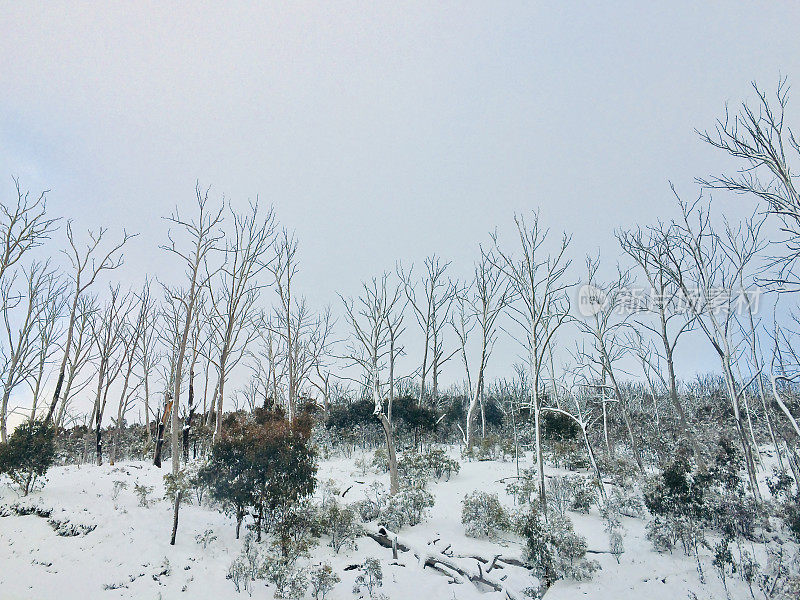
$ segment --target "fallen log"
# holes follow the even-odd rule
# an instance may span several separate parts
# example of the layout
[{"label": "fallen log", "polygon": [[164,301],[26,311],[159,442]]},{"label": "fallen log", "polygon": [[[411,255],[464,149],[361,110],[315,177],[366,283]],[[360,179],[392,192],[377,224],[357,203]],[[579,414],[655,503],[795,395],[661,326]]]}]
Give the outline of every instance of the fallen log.
[{"label": "fallen log", "polygon": [[[425,567],[429,567],[441,573],[444,571],[449,572],[449,576],[462,581],[469,581],[476,585],[480,584],[496,591],[504,593],[509,600],[522,600],[522,596],[515,591],[510,590],[499,580],[488,576],[488,570],[484,571],[479,560],[477,573],[458,563],[455,559],[439,552],[416,549],[410,544],[401,540],[394,534],[382,527],[375,529],[365,528],[365,534],[384,548],[391,549],[394,545],[399,551],[406,552],[411,551]],[[497,558],[493,558],[492,564],[496,563]],[[483,559],[487,564],[491,561]]]}]

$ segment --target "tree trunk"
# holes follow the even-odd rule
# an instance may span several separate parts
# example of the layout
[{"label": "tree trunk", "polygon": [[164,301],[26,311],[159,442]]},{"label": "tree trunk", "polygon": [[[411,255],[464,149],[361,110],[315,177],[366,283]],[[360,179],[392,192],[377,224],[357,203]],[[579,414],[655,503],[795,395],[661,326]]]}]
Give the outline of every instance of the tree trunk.
[{"label": "tree trunk", "polygon": [[380,411],[377,416],[378,416],[384,432],[387,448],[390,476],[390,495],[395,495],[399,490],[399,480],[395,447],[392,427],[386,416]]}]

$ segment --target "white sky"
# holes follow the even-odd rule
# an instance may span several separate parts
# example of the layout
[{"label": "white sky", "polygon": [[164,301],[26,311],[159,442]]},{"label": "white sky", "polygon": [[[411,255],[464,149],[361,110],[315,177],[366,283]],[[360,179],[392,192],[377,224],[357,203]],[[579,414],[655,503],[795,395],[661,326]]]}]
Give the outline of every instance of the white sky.
[{"label": "white sky", "polygon": [[[166,3],[2,3],[0,10],[0,194],[10,194],[12,173],[33,191],[49,187],[51,213],[71,217],[82,227],[105,225],[142,233],[129,248],[122,280],[139,282],[145,270],[167,279],[176,276],[159,246],[165,239],[166,226],[160,219],[175,205],[190,206],[196,181],[240,203],[256,196],[274,205],[281,223],[296,230],[301,244],[302,290],[314,304],[336,303],[335,293],[356,294],[361,280],[393,268],[396,260],[419,262],[432,252],[454,261],[454,274],[466,275],[490,228],[507,232],[514,213],[540,207],[543,221],[555,231],[574,233],[573,257],[579,266],[585,253],[601,251],[610,263],[618,258],[612,231],[673,214],[668,179],[689,196],[696,194],[692,178],[720,171],[730,163],[699,141],[693,129],[710,127],[727,100],[734,104],[749,96],[751,79],[771,88],[782,74],[800,82],[800,5],[788,2],[738,3],[592,3],[430,2]],[[693,372],[706,359],[686,351],[682,371]],[[498,360],[507,366],[517,350],[507,343]]]}]

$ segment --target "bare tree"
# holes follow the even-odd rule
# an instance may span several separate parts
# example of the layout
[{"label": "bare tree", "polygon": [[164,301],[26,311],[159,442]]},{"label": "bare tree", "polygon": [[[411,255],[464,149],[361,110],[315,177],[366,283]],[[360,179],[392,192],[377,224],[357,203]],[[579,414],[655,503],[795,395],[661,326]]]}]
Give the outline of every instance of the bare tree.
[{"label": "bare tree", "polygon": [[125,319],[130,303],[129,295],[121,295],[119,286],[110,287],[109,300],[97,319],[92,322],[92,336],[98,359],[97,385],[91,421],[94,421],[96,444],[96,460],[98,466],[102,465],[102,422],[110,388],[123,369],[131,338]]},{"label": "bare tree", "polygon": [[[280,305],[275,310],[275,332],[282,340],[285,347],[286,359],[287,395],[286,402],[287,416],[290,421],[295,418],[299,384],[297,369],[294,358],[299,352],[300,343],[298,339],[301,335],[300,328],[304,325],[302,316],[306,313],[305,309],[301,311],[296,299],[293,306],[292,286],[298,267],[296,255],[298,246],[297,239],[284,228],[276,241],[276,252],[275,259],[270,265]],[[293,309],[296,304],[297,308]]]},{"label": "bare tree", "polygon": [[755,196],[766,204],[768,212],[780,221],[787,253],[777,258],[773,264],[779,268],[777,275],[772,281],[781,289],[800,290],[800,280],[796,266],[800,256],[800,194],[795,184],[796,176],[793,172],[790,157],[800,160],[800,145],[792,130],[785,124],[785,112],[788,101],[789,86],[786,77],[778,82],[773,100],[753,82],[752,86],[758,99],[753,103],[743,102],[738,113],[731,116],[726,106],[724,117],[717,120],[713,131],[698,132],[703,140],[744,163],[735,175],[721,175],[697,180],[702,186]]},{"label": "bare tree", "polygon": [[422,403],[425,397],[427,375],[431,373],[432,385],[432,395],[435,401],[438,391],[438,377],[444,363],[457,353],[458,348],[449,355],[445,356],[443,343],[444,329],[450,320],[450,312],[455,296],[455,287],[445,274],[450,264],[434,255],[425,259],[425,272],[418,281],[423,290],[418,298],[413,272],[413,265],[406,273],[400,264],[397,268],[397,273],[402,283],[406,297],[413,310],[417,322],[423,334],[424,342],[422,363],[420,369],[420,384],[418,402]]},{"label": "bare tree", "polygon": [[59,325],[67,302],[66,293],[66,284],[62,281],[56,285],[57,279],[53,276],[45,296],[45,305],[38,315],[36,321],[37,335],[36,333],[37,344],[35,374],[32,379],[28,381],[32,397],[30,419],[35,420],[39,401],[45,381],[45,374],[50,364],[52,358],[58,350],[58,343],[63,333],[63,328]]},{"label": "bare tree", "polygon": [[726,223],[726,237],[719,236],[712,227],[709,208],[700,204],[701,198],[690,204],[678,199],[682,215],[680,221],[674,222],[672,241],[665,250],[669,263],[670,275],[679,287],[696,319],[697,324],[711,344],[720,360],[728,397],[734,416],[736,428],[742,447],[751,490],[755,498],[760,499],[760,492],[756,480],[752,446],[748,440],[740,409],[740,401],[743,390],[738,389],[734,372],[734,363],[737,349],[733,339],[740,275],[751,265],[761,248],[759,236],[761,223],[751,218],[735,229]]},{"label": "bare tree", "polygon": [[523,347],[530,375],[530,407],[534,412],[536,467],[539,480],[539,498],[543,512],[547,512],[543,454],[541,436],[541,411],[543,404],[541,389],[542,371],[549,347],[556,332],[569,318],[570,302],[568,291],[572,284],[567,278],[567,270],[572,262],[565,256],[571,239],[565,233],[553,254],[548,254],[545,246],[549,231],[540,227],[539,214],[533,213],[533,222],[529,227],[523,216],[514,216],[522,256],[518,258],[500,248],[496,233],[492,237],[495,247],[493,263],[507,278],[516,301],[510,304],[510,314],[522,333],[512,332],[512,336]]},{"label": "bare tree", "polygon": [[[170,294],[182,307],[179,336],[176,342],[176,354],[174,364],[174,375],[172,385],[172,433],[171,444],[173,476],[177,476],[180,468],[180,452],[181,432],[179,428],[179,403],[187,345],[196,314],[197,302],[202,290],[207,287],[208,279],[214,274],[207,269],[204,276],[201,267],[205,266],[209,255],[217,246],[223,234],[219,231],[224,205],[217,210],[208,210],[208,190],[203,193],[198,184],[195,189],[198,208],[198,213],[195,219],[184,219],[177,209],[167,220],[182,230],[188,238],[188,248],[184,249],[173,237],[171,231],[169,235],[170,244],[161,247],[178,258],[184,267],[187,281],[186,287],[182,289],[173,289]],[[175,497],[173,525],[170,544],[174,546],[178,522],[178,514],[181,497],[180,491]]]},{"label": "bare tree", "polygon": [[70,277],[72,285],[70,313],[66,330],[67,336],[64,346],[64,351],[53,396],[45,422],[50,422],[58,404],[61,393],[67,366],[70,361],[70,352],[81,298],[94,283],[102,272],[117,269],[123,262],[122,250],[126,242],[134,236],[123,231],[123,236],[121,241],[104,253],[100,249],[107,230],[102,228],[97,232],[89,231],[89,242],[82,248],[75,240],[70,221],[66,228],[67,239],[70,247],[65,253],[71,263],[72,271]]},{"label": "bare tree", "polygon": [[93,295],[86,294],[81,297],[76,308],[76,316],[74,324],[74,333],[69,351],[69,361],[67,366],[62,395],[54,422],[57,428],[63,427],[71,400],[84,390],[90,383],[92,375],[81,378],[81,374],[86,366],[91,364],[94,359],[93,348],[92,327],[98,311],[96,299]]},{"label": "bare tree", "polygon": [[220,336],[216,343],[219,354],[215,435],[221,433],[224,390],[230,367],[229,362],[232,353],[241,356],[256,336],[261,320],[261,313],[257,304],[264,284],[258,280],[260,274],[269,264],[268,252],[273,246],[275,221],[272,209],[261,215],[257,203],[251,203],[249,214],[239,214],[231,209],[233,227],[231,239],[226,239],[223,251],[225,260],[220,270],[220,282],[218,292],[212,285],[209,289],[213,317],[220,321]]},{"label": "bare tree", "polygon": [[152,433],[150,425],[151,412],[150,403],[150,379],[161,359],[156,345],[158,340],[157,331],[159,312],[151,292],[151,281],[146,279],[139,297],[140,314],[138,322],[141,329],[138,347],[134,349],[138,354],[138,362],[141,367],[142,382],[144,398],[144,411],[146,430],[146,436],[148,443],[152,441]]},{"label": "bare tree", "polygon": [[28,192],[23,192],[18,179],[13,177],[17,195],[16,202],[7,204],[0,201],[0,282],[4,281],[7,275],[29,250],[42,244],[56,228],[57,219],[49,219],[46,215],[46,195],[49,191],[43,191],[37,198],[30,197]]},{"label": "bare tree", "polygon": [[[631,277],[628,271],[619,271],[616,279],[607,284],[600,283],[597,277],[599,261],[587,257],[587,286],[584,300],[588,300],[585,312],[587,319],[578,321],[580,329],[592,339],[593,354],[586,358],[595,361],[603,377],[607,376],[610,381],[610,388],[621,408],[634,458],[640,471],[645,471],[630,416],[627,401],[619,385],[615,363],[625,355],[628,350],[624,335],[630,326],[629,319],[631,313],[626,310],[625,304],[631,285]],[[604,399],[603,407],[607,406]]]},{"label": "bare tree", "polygon": [[[497,319],[505,308],[511,294],[510,286],[500,270],[495,267],[496,258],[481,250],[481,259],[474,267],[474,278],[471,285],[457,296],[455,313],[452,320],[452,324],[460,342],[470,400],[465,425],[464,442],[467,448],[471,448],[474,436],[475,411],[480,405],[482,418],[482,430],[485,435],[485,419],[483,405],[486,367],[496,341],[497,327]],[[470,367],[466,349],[468,335],[476,325],[479,329],[480,347],[475,385],[472,385]]]},{"label": "bare tree", "polygon": [[[654,351],[654,360],[645,360],[648,368],[661,379],[661,370],[656,363],[662,356],[667,369],[666,385],[671,403],[677,414],[682,431],[692,447],[699,467],[705,470],[705,462],[702,449],[692,428],[678,395],[674,361],[675,350],[681,335],[693,328],[695,316],[680,306],[680,289],[669,275],[668,266],[664,260],[671,237],[669,225],[660,225],[644,231],[640,228],[630,232],[618,232],[617,237],[624,252],[634,260],[650,287],[650,295],[641,306],[633,307],[643,315],[649,314],[655,317],[657,323],[653,324],[645,319],[638,319],[638,325],[655,335],[663,348],[663,354]],[[683,259],[676,255],[677,260]]]},{"label": "bare tree", "polygon": [[[132,381],[134,370],[137,366],[140,358],[139,350],[141,339],[146,330],[149,308],[143,302],[145,295],[139,296],[133,296],[127,306],[126,314],[123,315],[124,331],[120,369],[123,376],[122,387],[119,399],[116,418],[114,422],[115,426],[114,435],[109,462],[113,466],[118,454],[122,430],[124,424],[125,416],[131,407],[132,401],[139,388],[143,384],[144,378]],[[135,322],[128,319],[131,314],[136,314]]]},{"label": "bare tree", "polygon": [[395,495],[399,490],[399,483],[396,454],[391,416],[391,395],[384,412],[384,399],[387,394],[387,386],[382,381],[381,373],[391,352],[389,327],[389,323],[399,323],[394,311],[399,308],[400,290],[396,287],[393,292],[389,289],[388,274],[384,274],[380,279],[373,278],[371,282],[363,284],[362,295],[356,300],[342,298],[347,319],[353,335],[348,354],[344,357],[350,365],[359,366],[374,403],[374,413],[381,424],[386,441],[390,475],[390,494]]},{"label": "bare tree", "polygon": [[[46,340],[40,336],[45,332],[38,326],[53,305],[53,297],[57,300],[61,293],[58,282],[48,263],[33,262],[29,268],[20,270],[25,283],[24,291],[16,292],[16,273],[4,280],[0,280],[0,297],[2,301],[2,315],[5,334],[5,347],[2,352],[2,362],[0,368],[3,378],[2,400],[0,406],[0,441],[5,442],[7,438],[7,420],[9,399],[13,391],[21,384],[28,381],[35,376],[41,345]],[[17,316],[14,309],[19,306],[22,310],[22,314]]]}]

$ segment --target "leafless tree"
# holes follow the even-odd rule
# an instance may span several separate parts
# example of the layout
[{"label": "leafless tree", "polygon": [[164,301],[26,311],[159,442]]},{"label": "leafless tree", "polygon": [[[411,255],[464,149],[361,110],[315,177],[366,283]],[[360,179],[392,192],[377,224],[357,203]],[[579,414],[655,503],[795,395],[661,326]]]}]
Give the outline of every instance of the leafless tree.
[{"label": "leafless tree", "polygon": [[[126,313],[123,317],[124,325],[124,335],[122,345],[121,365],[122,385],[118,404],[113,441],[110,456],[110,464],[114,464],[118,454],[122,430],[127,412],[130,410],[133,400],[145,378],[138,378],[134,381],[134,370],[138,366],[140,357],[139,349],[142,337],[146,331],[149,308],[143,301],[147,297],[143,294],[142,296],[132,296],[128,303]],[[135,314],[135,321],[129,318]]]},{"label": "leafless tree", "polygon": [[[667,369],[666,385],[671,403],[677,414],[684,435],[691,445],[700,468],[705,469],[704,454],[686,414],[678,395],[674,361],[675,350],[680,337],[686,332],[692,329],[696,317],[680,306],[681,290],[669,274],[668,267],[664,260],[671,237],[669,225],[660,224],[645,231],[640,228],[629,232],[618,232],[617,237],[624,252],[633,259],[650,287],[650,296],[645,298],[643,305],[632,307],[642,316],[649,314],[656,318],[655,324],[644,318],[637,319],[638,326],[653,334],[659,340],[664,353],[654,352],[655,361],[649,360],[644,362],[661,379],[661,369],[657,367],[656,361],[662,357]],[[676,256],[675,260],[683,260],[682,256]]]},{"label": "leafless tree", "polygon": [[434,255],[425,259],[424,263],[425,271],[417,283],[422,289],[419,296],[413,274],[413,266],[406,272],[400,264],[397,268],[397,273],[402,283],[405,295],[413,310],[414,315],[423,335],[424,342],[422,363],[420,369],[420,384],[418,401],[421,405],[425,397],[427,376],[430,372],[432,383],[431,394],[435,402],[438,392],[438,377],[444,363],[457,353],[458,349],[446,356],[444,349],[444,328],[450,321],[450,313],[455,297],[456,288],[446,275],[450,262],[443,262],[438,256]]},{"label": "leafless tree", "polygon": [[390,387],[382,382],[381,372],[385,369],[387,359],[391,353],[389,324],[398,322],[394,312],[400,305],[400,288],[390,289],[388,273],[379,278],[374,278],[368,283],[363,284],[362,295],[356,300],[342,298],[348,323],[353,336],[345,358],[351,366],[359,366],[374,403],[374,414],[380,421],[386,441],[390,475],[390,495],[399,492],[399,484],[395,444],[391,416],[391,394],[384,413],[384,400]]},{"label": "leafless tree", "polygon": [[220,282],[217,290],[213,285],[209,287],[210,304],[214,319],[220,322],[218,330],[220,334],[216,344],[219,355],[215,435],[221,433],[224,387],[230,372],[230,360],[233,353],[238,360],[246,351],[248,346],[255,338],[261,323],[261,314],[258,303],[264,283],[259,280],[259,275],[267,268],[272,257],[266,256],[273,245],[275,225],[274,214],[271,208],[264,214],[260,214],[257,202],[251,204],[249,214],[239,214],[231,208],[232,238],[226,238],[223,250],[224,262],[220,270]]},{"label": "leafless tree", "polygon": [[138,345],[135,349],[138,355],[137,361],[141,368],[141,382],[143,387],[144,411],[146,430],[146,435],[148,443],[152,440],[152,433],[150,425],[151,414],[150,399],[150,379],[162,357],[157,348],[157,330],[159,311],[151,292],[151,280],[146,280],[143,286],[138,299],[140,310],[138,325],[141,328]]},{"label": "leafless tree", "polygon": [[[485,435],[485,419],[483,405],[486,367],[496,341],[497,327],[497,320],[510,298],[511,292],[509,282],[495,265],[496,259],[481,249],[481,258],[475,266],[472,284],[457,295],[455,311],[451,322],[459,340],[470,400],[465,422],[464,442],[467,448],[471,448],[474,436],[475,412],[480,405],[482,420],[482,431]],[[468,335],[476,325],[478,329],[480,349],[474,387],[471,378],[471,371],[466,349]]]},{"label": "leafless tree", "polygon": [[584,313],[587,319],[578,321],[579,327],[591,340],[593,348],[592,354],[585,357],[590,361],[594,360],[603,377],[608,376],[610,387],[621,409],[633,455],[639,469],[643,472],[644,466],[630,417],[628,404],[618,382],[616,362],[627,353],[628,347],[625,343],[625,333],[629,330],[631,313],[625,305],[631,286],[632,279],[629,271],[619,270],[617,278],[606,285],[600,282],[597,275],[599,261],[587,257],[587,292],[582,299],[589,302]]},{"label": "leafless tree", "polygon": [[[23,290],[18,292],[16,284],[17,272],[0,281],[0,299],[2,299],[2,314],[5,336],[5,344],[2,350],[0,369],[3,381],[2,402],[0,406],[0,441],[6,442],[7,436],[7,425],[8,405],[11,394],[21,384],[30,381],[36,374],[40,348],[45,339],[40,336],[44,333],[39,326],[47,311],[53,307],[53,296],[57,299],[61,294],[60,286],[48,263],[33,262],[29,268],[23,268],[20,272],[25,284]],[[18,306],[21,310],[21,314],[17,315],[15,310]]]},{"label": "leafless tree", "polygon": [[95,282],[102,272],[116,269],[121,266],[123,259],[122,250],[125,244],[133,236],[124,231],[122,240],[105,252],[101,251],[102,242],[107,230],[102,228],[96,232],[89,231],[89,242],[83,247],[75,240],[70,221],[65,229],[70,249],[65,252],[71,264],[72,272],[70,276],[71,282],[71,304],[68,322],[66,330],[66,341],[64,345],[64,351],[52,400],[45,420],[48,424],[52,418],[60,399],[67,366],[70,361],[70,353],[79,306],[81,299]]},{"label": "leafless tree", "polygon": [[511,332],[513,337],[523,347],[530,375],[530,407],[534,413],[536,466],[539,482],[539,498],[543,512],[547,511],[541,431],[541,411],[543,404],[541,389],[542,371],[553,336],[569,318],[570,302],[568,291],[573,284],[567,279],[567,271],[571,263],[566,254],[570,241],[569,235],[563,235],[554,253],[548,253],[546,247],[549,231],[540,226],[538,213],[534,213],[532,222],[529,226],[523,216],[514,216],[520,247],[520,258],[500,248],[497,233],[492,236],[495,248],[492,263],[507,279],[516,301],[510,304],[510,315],[522,333]]},{"label": "leafless tree", "polygon": [[0,202],[0,282],[4,281],[6,277],[14,267],[30,249],[40,246],[56,228],[57,220],[48,218],[46,214],[46,195],[49,191],[44,191],[36,198],[29,196],[29,192],[23,191],[17,178],[13,178],[17,195],[15,202],[11,203]]},{"label": "leafless tree", "polygon": [[[281,339],[285,346],[286,360],[287,396],[286,400],[287,416],[289,420],[293,420],[296,413],[296,407],[299,389],[299,379],[294,358],[298,354],[301,343],[298,339],[301,335],[300,328],[304,326],[303,318],[307,312],[304,303],[298,303],[295,298],[293,305],[292,286],[298,270],[297,257],[298,241],[284,228],[276,241],[276,251],[275,260],[270,264],[270,268],[280,303],[275,312],[275,332]],[[300,304],[303,304],[303,310],[300,310]]]},{"label": "leafless tree", "polygon": [[61,321],[67,301],[66,292],[66,284],[53,277],[45,295],[45,305],[38,315],[36,322],[36,329],[37,349],[35,363],[35,374],[32,379],[28,381],[32,397],[30,419],[35,420],[39,401],[45,382],[45,375],[53,357],[58,350],[58,344],[63,332]]},{"label": "leafless tree", "polygon": [[[161,247],[177,258],[185,269],[186,287],[173,289],[169,292],[172,298],[182,307],[179,336],[175,343],[176,351],[172,389],[172,434],[171,438],[172,468],[173,475],[177,477],[180,467],[180,444],[182,437],[179,425],[179,406],[184,364],[189,337],[196,315],[197,302],[203,289],[207,288],[208,280],[215,272],[206,269],[204,275],[202,267],[206,266],[209,255],[217,246],[223,235],[219,228],[222,221],[223,205],[216,211],[208,206],[208,190],[202,192],[198,184],[195,188],[198,212],[195,218],[187,219],[183,218],[177,208],[167,220],[183,232],[187,236],[186,249],[174,238],[171,231],[169,236],[170,243]],[[175,499],[171,546],[175,543],[181,494],[177,493]]]},{"label": "leafless tree", "polygon": [[792,130],[785,122],[785,113],[788,102],[789,86],[786,78],[782,78],[778,83],[773,99],[753,82],[756,99],[754,103],[743,102],[738,113],[731,115],[726,107],[724,117],[718,119],[713,130],[700,132],[701,139],[744,163],[734,175],[721,175],[697,180],[704,186],[754,196],[766,204],[768,212],[779,219],[787,252],[773,262],[778,268],[778,274],[771,278],[779,289],[800,290],[797,265],[800,255],[800,196],[796,184],[792,161],[800,159],[800,145]]},{"label": "leafless tree", "polygon": [[54,423],[57,428],[63,427],[69,406],[71,401],[87,387],[92,379],[91,375],[82,377],[85,367],[94,361],[94,345],[92,335],[92,327],[98,311],[95,297],[87,293],[80,298],[76,308],[76,317],[74,323],[74,333],[69,350],[69,359],[66,370],[63,391]]},{"label": "leafless tree", "polygon": [[671,277],[680,288],[699,327],[711,344],[720,360],[728,396],[742,448],[752,493],[757,499],[761,498],[756,479],[753,449],[748,439],[740,409],[740,401],[743,390],[738,388],[734,372],[737,346],[734,341],[736,304],[741,300],[739,289],[741,273],[751,267],[762,246],[759,235],[762,220],[749,219],[735,228],[726,223],[724,237],[717,234],[712,225],[709,208],[701,204],[702,197],[693,203],[687,203],[678,198],[681,214],[680,220],[674,222],[672,239],[665,251]]},{"label": "leafless tree", "polygon": [[121,294],[119,285],[110,288],[109,298],[103,310],[92,323],[92,336],[98,359],[97,385],[91,419],[94,423],[96,457],[97,465],[102,465],[102,424],[110,388],[123,369],[130,345],[131,335],[125,319],[130,306],[130,296]]}]

